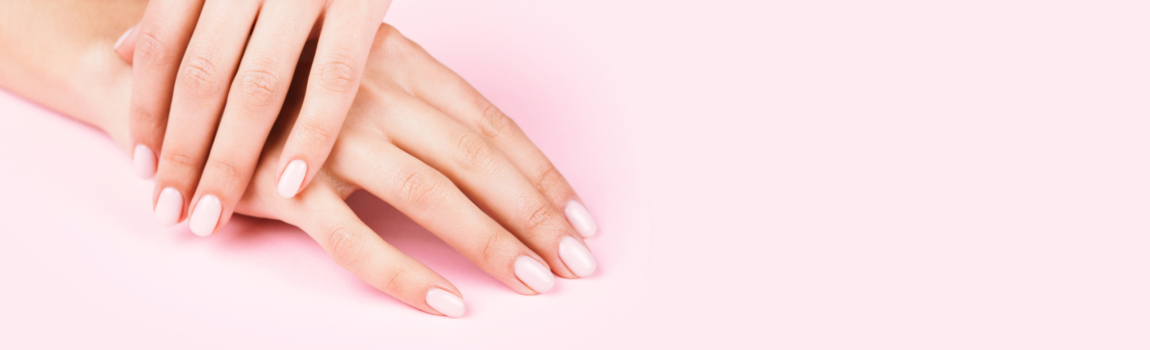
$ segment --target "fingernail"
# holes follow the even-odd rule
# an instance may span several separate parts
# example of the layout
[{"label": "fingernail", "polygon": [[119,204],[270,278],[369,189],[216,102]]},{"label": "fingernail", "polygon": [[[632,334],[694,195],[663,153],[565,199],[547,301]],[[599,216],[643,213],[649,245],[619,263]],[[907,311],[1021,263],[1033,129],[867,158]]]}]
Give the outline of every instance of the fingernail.
[{"label": "fingernail", "polygon": [[516,259],[514,270],[517,277],[530,288],[539,293],[545,292],[549,290],[553,287],[555,280],[553,275],[549,269],[533,258],[526,256],[521,256]]},{"label": "fingernail", "polygon": [[205,237],[213,233],[219,220],[222,209],[219,199],[213,195],[204,195],[200,200],[193,211],[189,225],[193,233],[201,237]]},{"label": "fingernail", "polygon": [[113,50],[118,49],[123,43],[128,36],[137,28],[138,24],[131,27],[121,35],[115,43],[113,47]]},{"label": "fingernail", "polygon": [[277,190],[280,195],[285,198],[292,198],[297,194],[307,173],[307,164],[302,160],[293,160],[288,165],[282,174],[279,182],[277,186]]},{"label": "fingernail", "polygon": [[133,158],[138,176],[144,179],[150,179],[155,175],[156,169],[156,160],[154,152],[148,147],[142,144],[138,144],[135,148]]},{"label": "fingernail", "polygon": [[590,237],[595,235],[597,231],[597,226],[587,209],[579,202],[575,200],[569,200],[565,210],[566,216],[570,224],[584,237]]},{"label": "fingernail", "polygon": [[178,223],[182,212],[183,200],[182,196],[178,190],[169,187],[163,189],[160,194],[154,209],[157,220],[162,226],[172,226]]},{"label": "fingernail", "polygon": [[431,288],[426,296],[426,301],[428,305],[437,311],[449,317],[457,318],[462,316],[465,311],[465,305],[463,300],[454,294],[438,288]]},{"label": "fingernail", "polygon": [[559,248],[559,254],[561,259],[568,268],[579,277],[585,277],[593,273],[597,267],[597,263],[586,246],[572,237],[568,236],[561,240]]}]

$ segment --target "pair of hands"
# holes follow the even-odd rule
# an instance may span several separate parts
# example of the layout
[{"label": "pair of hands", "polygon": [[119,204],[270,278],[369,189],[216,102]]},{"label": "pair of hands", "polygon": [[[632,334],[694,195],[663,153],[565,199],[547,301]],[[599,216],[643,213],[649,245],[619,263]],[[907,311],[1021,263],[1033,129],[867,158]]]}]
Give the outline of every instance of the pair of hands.
[{"label": "pair of hands", "polygon": [[[595,234],[596,225],[570,185],[518,126],[465,81],[389,25],[377,25],[355,96],[339,129],[331,134],[331,153],[322,167],[314,167],[311,183],[290,199],[280,195],[273,185],[300,126],[307,120],[314,75],[324,39],[307,41],[292,74],[275,80],[291,81],[284,89],[282,106],[270,120],[268,139],[260,143],[250,182],[246,182],[233,200],[236,213],[281,220],[302,228],[328,252],[335,262],[375,287],[427,313],[458,317],[465,311],[461,292],[446,279],[385,242],[359,219],[343,200],[359,188],[383,199],[446,242],[492,276],[519,293],[529,295],[549,291],[556,275],[576,279],[592,274],[598,265],[581,237]],[[184,208],[183,198],[168,204],[161,193],[156,204],[157,212],[165,205]],[[164,143],[188,131],[170,126]],[[117,50],[125,60],[131,59],[122,49],[137,39],[128,37]],[[249,123],[236,130],[264,130]],[[133,84],[133,112],[139,84]],[[141,65],[138,48],[134,65]],[[236,97],[228,95],[228,109]],[[223,129],[214,140],[219,145]]]},{"label": "pair of hands", "polygon": [[114,48],[133,63],[133,85],[130,112],[130,132],[137,172],[143,178],[157,177],[154,197],[158,222],[170,226],[189,218],[191,231],[200,236],[210,235],[228,222],[255,169],[261,151],[285,99],[306,41],[319,36],[312,69],[298,73],[310,77],[298,122],[293,126],[276,167],[275,183],[281,197],[290,198],[307,186],[323,165],[330,152],[357,91],[372,42],[391,0],[150,0],[140,23],[124,34]]}]

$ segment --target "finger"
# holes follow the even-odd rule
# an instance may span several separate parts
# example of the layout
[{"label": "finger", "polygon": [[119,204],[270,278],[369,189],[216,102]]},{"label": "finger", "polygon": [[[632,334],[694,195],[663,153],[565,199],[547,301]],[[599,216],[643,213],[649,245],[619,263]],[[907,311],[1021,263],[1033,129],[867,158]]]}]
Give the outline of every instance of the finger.
[{"label": "finger", "polygon": [[431,78],[412,80],[412,88],[415,95],[488,139],[532,182],[534,186],[548,198],[555,207],[563,210],[568,221],[584,237],[590,237],[596,234],[597,226],[591,215],[568,182],[541,150],[532,142],[518,125],[457,74],[428,56],[428,62],[433,62],[427,70]]},{"label": "finger", "polygon": [[568,278],[586,277],[595,271],[597,265],[581,238],[566,221],[563,216],[502,153],[483,137],[413,97],[395,94],[406,100],[386,104],[394,117],[389,118],[386,133],[397,145],[442,172],[463,189],[483,209],[523,241],[526,245],[546,259],[556,274]]},{"label": "finger", "polygon": [[310,28],[298,23],[313,23],[320,10],[318,5],[302,7],[292,2],[266,2],[262,8],[227,96],[227,101],[194,197],[189,221],[192,232],[201,236],[209,235],[227,223],[249,182],[266,139],[281,109]]},{"label": "finger", "polygon": [[338,143],[336,147],[341,157],[330,159],[329,164],[340,174],[387,202],[419,224],[435,234],[486,272],[520,294],[534,294],[549,291],[555,280],[543,259],[479,209],[442,174],[383,140],[374,142],[341,147]]},{"label": "finger", "polygon": [[302,110],[290,134],[278,164],[277,191],[283,197],[290,198],[307,185],[322,166],[329,154],[358,89],[360,80],[373,38],[388,3],[377,1],[339,1],[332,4],[327,10],[309,78]]},{"label": "finger", "polygon": [[113,46],[113,49],[122,60],[129,64],[133,64],[133,56],[137,34],[138,23],[124,32],[118,39]]},{"label": "finger", "polygon": [[[156,213],[162,224],[171,225],[181,220],[185,199],[191,199],[201,176],[226,98],[228,90],[258,9],[257,2],[245,1],[209,0],[204,6],[194,34],[189,42],[177,76],[172,99],[167,135],[162,148],[156,184],[157,200]],[[220,202],[218,197],[209,203]]]},{"label": "finger", "polygon": [[191,35],[202,6],[202,1],[170,0],[156,0],[149,4],[135,34],[133,65],[133,84],[130,106],[130,137],[134,150],[133,158],[139,175],[144,178],[150,178],[156,173],[156,156],[161,149],[171,101],[174,82],[184,49]]},{"label": "finger", "polygon": [[337,264],[378,289],[416,308],[428,313],[456,317],[462,316],[466,309],[459,290],[443,277],[386,242],[360,220],[350,208],[335,193],[323,193],[311,192],[307,201],[301,201],[296,215],[307,217],[301,226],[331,257]]}]

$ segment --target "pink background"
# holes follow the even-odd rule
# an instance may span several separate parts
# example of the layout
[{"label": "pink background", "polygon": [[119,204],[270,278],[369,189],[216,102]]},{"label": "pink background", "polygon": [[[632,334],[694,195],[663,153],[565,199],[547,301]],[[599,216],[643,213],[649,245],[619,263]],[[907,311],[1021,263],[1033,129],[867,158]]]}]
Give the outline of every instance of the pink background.
[{"label": "pink background", "polygon": [[302,232],[286,224],[243,218],[207,240],[192,236],[185,225],[161,230],[150,211],[151,183],[134,178],[128,157],[99,132],[11,96],[0,93],[0,230],[7,239],[0,247],[0,347],[287,348],[578,348],[663,347],[951,349],[988,348],[1150,348],[1150,24],[1147,5],[1132,1],[802,1],[779,3],[743,1],[396,1],[387,20],[461,74],[519,121],[579,191],[601,226],[601,235],[588,241],[602,268],[589,279],[560,281],[555,291],[535,298],[516,295],[382,202],[360,192],[348,201],[383,237],[453,281],[469,302],[464,319],[434,318],[379,293],[336,266]]}]

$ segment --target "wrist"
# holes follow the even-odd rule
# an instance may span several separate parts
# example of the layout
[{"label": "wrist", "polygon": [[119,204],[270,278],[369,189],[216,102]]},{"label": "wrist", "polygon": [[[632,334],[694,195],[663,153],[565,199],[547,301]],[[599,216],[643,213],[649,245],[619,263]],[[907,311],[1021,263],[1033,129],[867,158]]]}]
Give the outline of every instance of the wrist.
[{"label": "wrist", "polygon": [[113,2],[68,1],[66,7],[57,2],[31,0],[0,1],[0,13],[19,13],[19,16],[6,16],[0,23],[0,71],[0,86],[28,99],[105,131],[125,149],[128,142],[127,124],[131,83],[131,68],[116,55],[112,47],[118,35],[138,20],[146,3],[141,0],[128,0]]},{"label": "wrist", "polygon": [[122,149],[130,150],[129,127],[129,116],[132,73],[131,67],[117,56],[111,47],[111,43],[100,42],[85,51],[83,62],[69,85],[73,87],[73,94],[80,100],[79,104],[82,109],[70,114],[74,117],[105,131]]}]

